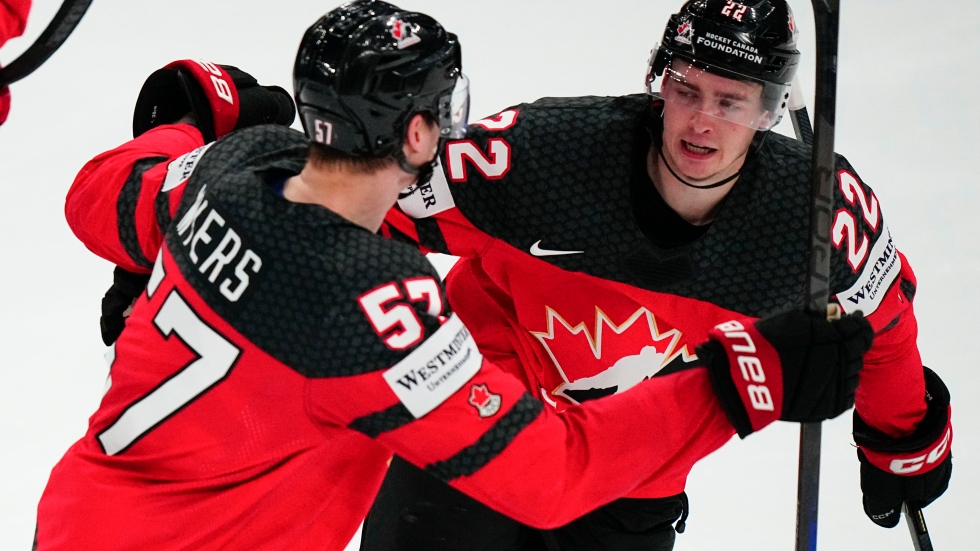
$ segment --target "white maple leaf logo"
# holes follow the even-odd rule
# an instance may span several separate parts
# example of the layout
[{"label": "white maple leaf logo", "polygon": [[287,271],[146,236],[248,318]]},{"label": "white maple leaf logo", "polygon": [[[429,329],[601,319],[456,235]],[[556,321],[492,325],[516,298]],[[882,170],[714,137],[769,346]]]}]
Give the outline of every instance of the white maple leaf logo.
[{"label": "white maple leaf logo", "polygon": [[584,322],[572,325],[550,307],[546,307],[547,330],[543,332],[531,332],[545,348],[563,381],[544,399],[557,407],[555,399],[560,398],[575,404],[591,399],[624,391],[651,377],[676,359],[686,363],[695,360],[696,356],[689,352],[686,345],[680,345],[682,334],[676,329],[661,331],[653,313],[644,307],[638,309],[621,323],[616,323],[597,306],[594,329],[591,334]]}]

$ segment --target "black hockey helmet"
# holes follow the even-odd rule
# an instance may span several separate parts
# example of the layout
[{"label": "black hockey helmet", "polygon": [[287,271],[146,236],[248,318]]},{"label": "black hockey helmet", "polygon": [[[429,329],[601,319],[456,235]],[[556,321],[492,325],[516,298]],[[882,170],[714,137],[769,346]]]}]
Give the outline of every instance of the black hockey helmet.
[{"label": "black hockey helmet", "polygon": [[386,2],[359,0],[342,5],[326,14],[308,29],[300,45],[294,68],[294,94],[303,128],[310,139],[346,154],[361,157],[395,156],[407,170],[401,149],[410,119],[418,113],[427,113],[438,121],[443,138],[463,137],[469,105],[468,86],[461,72],[461,50],[456,35],[449,33],[434,19],[424,14],[406,11]]},{"label": "black hockey helmet", "polygon": [[[762,102],[763,116],[750,122],[736,121],[759,130],[767,130],[777,123],[785,111],[790,85],[796,73],[800,56],[797,46],[798,32],[791,9],[785,0],[746,0],[743,4],[724,0],[688,0],[677,13],[671,16],[661,41],[651,54],[647,77],[648,92],[656,94],[660,91],[654,82],[662,75],[681,82],[689,78],[688,71],[707,72],[729,78],[757,83],[763,85]],[[679,59],[686,63],[671,66],[674,59]]]}]

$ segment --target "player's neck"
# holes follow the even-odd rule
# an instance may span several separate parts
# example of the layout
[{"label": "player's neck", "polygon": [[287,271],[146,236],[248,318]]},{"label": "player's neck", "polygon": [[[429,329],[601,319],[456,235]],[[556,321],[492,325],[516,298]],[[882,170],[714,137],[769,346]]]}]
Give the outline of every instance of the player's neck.
[{"label": "player's neck", "polygon": [[348,220],[373,232],[377,232],[387,212],[395,203],[400,191],[414,183],[415,177],[407,174],[394,165],[371,173],[359,173],[346,170],[320,169],[308,163],[300,174],[290,178],[284,187],[283,194],[286,199],[293,202],[315,204],[325,207]]},{"label": "player's neck", "polygon": [[647,153],[647,173],[657,190],[669,207],[688,223],[698,226],[709,224],[713,222],[721,208],[723,200],[737,181],[737,178],[717,188],[703,189],[691,187],[678,180],[664,163],[657,151],[654,144]]}]

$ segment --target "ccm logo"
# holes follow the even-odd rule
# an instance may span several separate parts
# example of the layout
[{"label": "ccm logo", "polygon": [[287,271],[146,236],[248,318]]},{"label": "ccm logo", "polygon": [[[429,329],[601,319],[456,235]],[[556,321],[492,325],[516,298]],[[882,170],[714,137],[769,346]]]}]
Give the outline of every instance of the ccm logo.
[{"label": "ccm logo", "polygon": [[716,326],[730,342],[729,345],[732,351],[738,354],[736,358],[743,380],[749,383],[746,387],[751,406],[757,410],[774,411],[774,403],[769,388],[765,385],[766,377],[764,369],[756,354],[756,347],[751,337],[742,324],[737,321],[733,320]]},{"label": "ccm logo", "polygon": [[947,427],[947,431],[941,442],[927,454],[918,457],[907,459],[896,459],[892,461],[889,466],[890,470],[896,474],[910,474],[918,471],[926,464],[930,465],[935,463],[945,456],[951,436],[951,429]]},{"label": "ccm logo", "polygon": [[233,106],[234,102],[230,86],[224,78],[221,70],[214,63],[198,60],[194,61],[211,75],[211,80],[217,95]]}]

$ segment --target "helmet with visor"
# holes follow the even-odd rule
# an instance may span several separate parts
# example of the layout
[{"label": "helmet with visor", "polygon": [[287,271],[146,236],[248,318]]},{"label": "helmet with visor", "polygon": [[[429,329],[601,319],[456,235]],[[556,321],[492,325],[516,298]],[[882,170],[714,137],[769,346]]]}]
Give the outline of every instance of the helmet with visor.
[{"label": "helmet with visor", "polygon": [[[690,0],[671,17],[661,41],[652,51],[647,76],[648,93],[661,95],[664,101],[757,130],[768,130],[777,124],[786,110],[791,84],[798,66],[800,54],[796,47],[798,33],[792,12],[784,0],[763,0],[742,4],[725,0]],[[712,76],[718,76],[740,82],[739,86],[723,90],[706,85]]]}]

